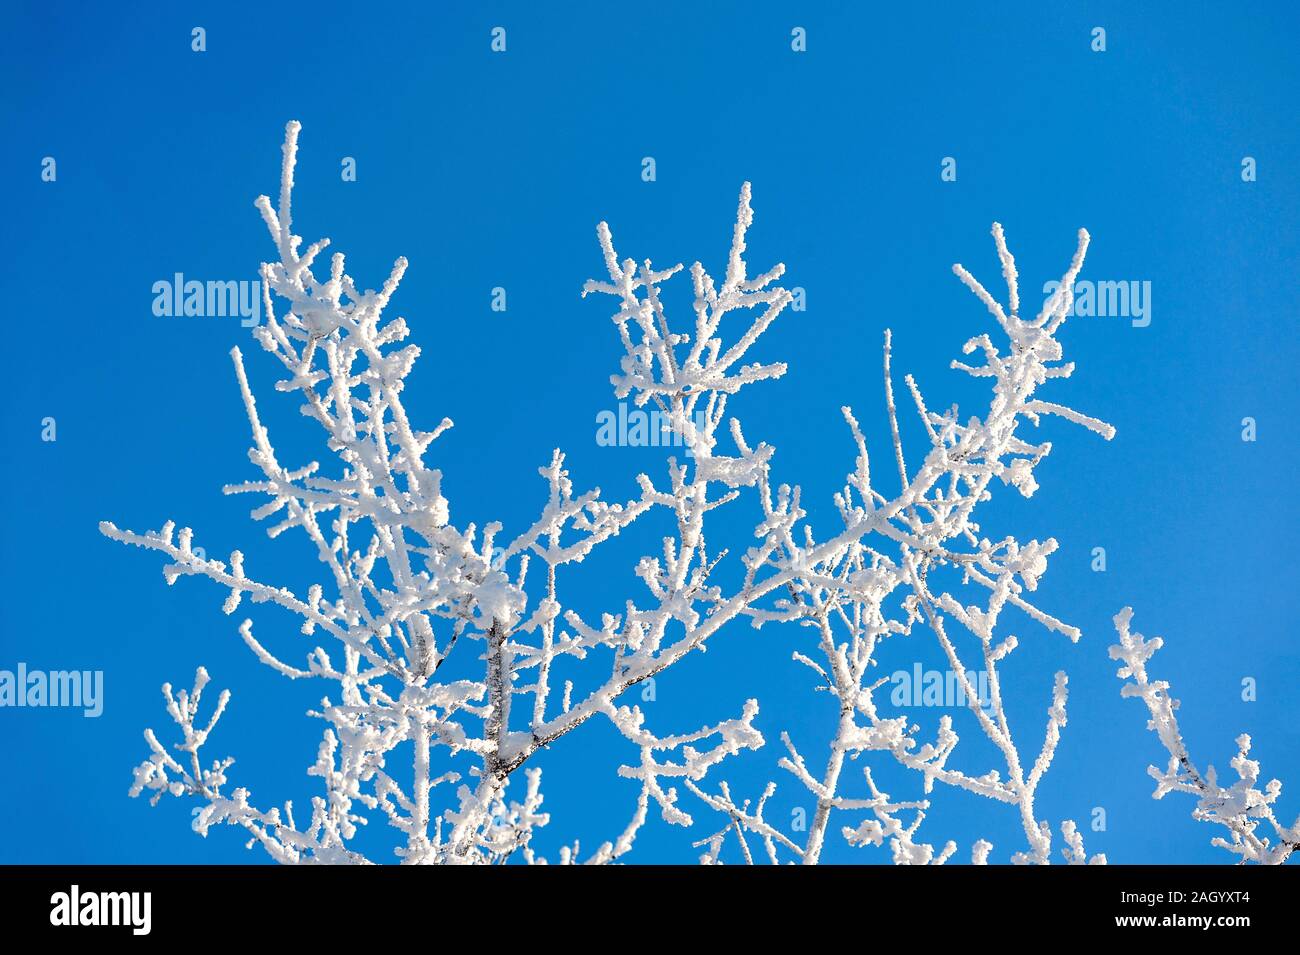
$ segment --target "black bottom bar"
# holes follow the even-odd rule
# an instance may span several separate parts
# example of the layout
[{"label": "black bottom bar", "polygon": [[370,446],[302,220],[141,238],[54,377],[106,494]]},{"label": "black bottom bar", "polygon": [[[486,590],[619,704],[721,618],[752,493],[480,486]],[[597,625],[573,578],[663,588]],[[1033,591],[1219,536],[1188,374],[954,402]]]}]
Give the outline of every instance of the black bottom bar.
[{"label": "black bottom bar", "polygon": [[1021,936],[1033,928],[1066,933],[1066,937],[1199,934],[1227,940],[1240,933],[1283,938],[1295,924],[1299,883],[1292,865],[1279,870],[1238,867],[988,867],[902,868],[880,867],[761,868],[633,867],[413,871],[397,868],[0,866],[0,926],[26,934],[116,936],[120,939],[211,940],[373,941],[383,929],[432,935],[449,922],[491,927],[491,935],[504,941],[517,934],[580,937],[609,926],[622,933],[670,938],[689,923],[691,932],[731,940],[770,930],[777,921],[794,931],[809,919],[818,932],[868,938],[873,926],[909,936],[919,945],[951,932],[954,939],[998,927]]}]

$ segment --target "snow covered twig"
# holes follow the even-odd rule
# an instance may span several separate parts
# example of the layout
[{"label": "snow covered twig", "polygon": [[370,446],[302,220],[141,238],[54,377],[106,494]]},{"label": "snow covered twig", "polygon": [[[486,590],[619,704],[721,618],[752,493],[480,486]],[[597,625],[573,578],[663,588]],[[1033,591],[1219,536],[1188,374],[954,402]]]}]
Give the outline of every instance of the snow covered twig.
[{"label": "snow covered twig", "polygon": [[[1147,767],[1157,784],[1152,798],[1161,799],[1170,792],[1185,792],[1198,798],[1192,813],[1193,819],[1224,827],[1228,837],[1215,836],[1211,843],[1239,856],[1239,863],[1284,864],[1300,846],[1300,816],[1289,827],[1279,823],[1273,808],[1283,786],[1276,778],[1260,788],[1260,763],[1250,759],[1251,737],[1245,733],[1237,737],[1238,753],[1229,761],[1238,778],[1229,786],[1222,786],[1212,765],[1202,773],[1191,758],[1177,720],[1178,700],[1170,696],[1167,681],[1149,679],[1146,667],[1155,652],[1164,645],[1160,637],[1149,639],[1131,630],[1132,608],[1126,607],[1113,617],[1119,641],[1109,649],[1110,656],[1121,663],[1116,675],[1124,682],[1122,696],[1142,700],[1151,716],[1148,724],[1170,756],[1166,768]],[[1272,840],[1258,831],[1264,826],[1274,834]]]}]

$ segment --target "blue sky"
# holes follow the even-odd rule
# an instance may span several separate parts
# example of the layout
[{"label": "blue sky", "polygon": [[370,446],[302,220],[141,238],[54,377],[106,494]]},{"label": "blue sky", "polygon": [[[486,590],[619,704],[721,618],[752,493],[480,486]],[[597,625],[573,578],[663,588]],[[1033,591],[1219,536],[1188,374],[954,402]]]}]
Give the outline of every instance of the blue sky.
[{"label": "blue sky", "polygon": [[[314,432],[271,387],[274,371],[236,319],[154,317],[151,286],[162,278],[251,279],[272,250],[251,200],[276,190],[284,121],[303,121],[294,220],[307,240],[328,234],[359,281],[376,288],[399,253],[412,261],[396,303],[425,353],[411,379],[406,407],[424,422],[457,421],[438,447],[454,521],[525,526],[544,502],[536,468],[561,446],[577,485],[630,496],[638,470],[661,472],[662,451],[596,446],[594,415],[616,406],[608,382],[621,354],[607,301],[578,298],[582,282],[602,268],[593,226],[607,218],[623,254],[723,268],[740,182],[754,182],[753,268],[783,260],[809,307],[782,315],[754,357],[790,363],[786,378],[745,392],[745,435],[775,444],[777,478],[801,484],[815,524],[827,522],[853,453],[837,408],[852,403],[874,448],[887,441],[879,373],[882,330],[893,328],[896,372],[913,372],[932,403],[976,410],[984,391],[947,367],[968,337],[991,329],[988,315],[948,271],[958,260],[1000,291],[989,223],[1002,221],[1019,263],[1025,300],[1066,267],[1080,225],[1094,237],[1084,278],[1151,282],[1151,325],[1078,317],[1062,337],[1079,370],[1054,396],[1118,427],[1112,443],[1056,420],[1043,427],[1054,446],[1031,501],[1001,494],[984,513],[990,530],[1060,540],[1039,603],[1085,631],[1079,644],[1027,629],[1009,675],[1026,686],[1011,716],[1028,736],[1040,733],[1055,668],[1071,673],[1070,722],[1039,807],[1053,821],[1106,809],[1106,831],[1085,830],[1089,849],[1120,863],[1228,861],[1177,794],[1155,803],[1145,766],[1165,762],[1138,702],[1121,700],[1108,648],[1114,611],[1132,603],[1138,630],[1168,638],[1152,669],[1173,684],[1194,756],[1227,772],[1236,734],[1250,731],[1266,777],[1281,776],[1286,820],[1300,811],[1295,522],[1298,219],[1295,8],[1288,4],[968,4],[884,11],[853,3],[484,4],[285,6],[140,4],[130,12],[33,3],[6,5],[0,75],[6,134],[1,157],[8,227],[0,233],[11,321],[3,490],[9,513],[0,553],[0,668],[103,669],[106,711],[93,721],[75,711],[0,709],[0,862],[261,862],[234,830],[196,837],[180,800],[152,809],[125,796],[146,725],[165,730],[159,684],[186,685],[200,663],[235,697],[211,748],[236,755],[236,776],[265,804],[305,799],[319,726],[302,715],[320,689],[289,684],[252,660],[213,588],[193,579],[165,588],[156,559],[100,537],[98,520],[144,531],[174,517],[217,554],[241,546],[264,576],[297,588],[313,579],[314,557],[301,540],[269,541],[222,485],[249,477],[248,432],[226,352],[240,344],[283,459],[321,457]],[[665,729],[692,730],[759,696],[768,748],[731,772],[738,791],[779,781],[773,818],[808,800],[774,764],[783,728],[820,764],[831,720],[789,656],[798,634],[739,626],[659,682],[651,716]],[[577,837],[590,848],[621,830],[636,793],[614,770],[633,755],[609,728],[589,725],[545,756],[546,850]],[[964,794],[938,794],[928,841],[991,839],[997,861],[1024,847],[1007,809]],[[690,843],[721,827],[701,812],[696,830],[647,825],[632,860],[690,861]],[[622,601],[636,547],[584,567],[576,599]],[[884,861],[885,852],[852,850],[832,835],[826,861]],[[938,659],[919,633],[905,649],[930,666]],[[981,770],[978,730],[965,722],[968,757]],[[507,28],[508,52],[490,53],[490,29]],[[915,782],[894,776],[892,795],[913,798]],[[957,159],[957,181],[940,181],[942,158]],[[192,27],[206,28],[207,52],[191,51]],[[807,52],[791,52],[794,26],[807,29]],[[1092,548],[1106,548],[1107,572],[1090,570]],[[357,160],[357,182],[341,181],[343,156]],[[489,308],[496,286],[508,289],[508,311]],[[1089,48],[1094,26],[1106,28],[1106,52]],[[43,418],[57,419],[57,441],[41,441]],[[657,181],[641,181],[644,156],[655,157]],[[45,156],[57,160],[57,181],[40,179]],[[1245,156],[1256,159],[1258,181],[1242,182]],[[1257,441],[1240,438],[1246,416],[1257,420]],[[1242,701],[1242,679],[1257,681],[1257,700]]]}]

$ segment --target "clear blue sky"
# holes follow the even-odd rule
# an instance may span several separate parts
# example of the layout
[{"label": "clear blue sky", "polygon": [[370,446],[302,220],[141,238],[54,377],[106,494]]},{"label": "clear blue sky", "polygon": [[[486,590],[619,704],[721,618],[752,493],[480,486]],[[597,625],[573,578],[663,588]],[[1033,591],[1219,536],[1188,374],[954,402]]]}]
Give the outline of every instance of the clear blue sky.
[{"label": "clear blue sky", "polygon": [[[131,768],[148,753],[140,731],[167,728],[158,687],[205,665],[235,699],[210,749],[237,756],[235,775],[263,805],[305,800],[320,725],[302,715],[322,689],[291,684],[255,663],[220,608],[221,593],[195,579],[165,588],[155,558],[100,537],[99,519],[142,531],[175,517],[216,555],[239,545],[263,576],[298,588],[314,578],[314,556],[300,539],[270,541],[220,485],[249,478],[248,433],[226,352],[240,343],[284,460],[322,456],[314,431],[270,385],[275,372],[235,319],[155,318],[151,284],[173,276],[249,280],[272,250],[251,200],[276,189],[284,121],[303,121],[295,223],[307,240],[328,234],[359,281],[376,288],[399,253],[412,263],[396,303],[424,350],[407,402],[426,427],[449,415],[458,426],[437,445],[454,520],[524,525],[544,500],[535,469],[563,447],[576,482],[626,496],[663,452],[595,445],[595,413],[615,406],[608,381],[620,353],[607,302],[577,296],[602,266],[593,226],[608,218],[624,254],[723,267],[740,182],[754,182],[753,266],[784,261],[809,308],[782,316],[755,357],[789,361],[788,377],[745,393],[745,434],[775,444],[778,479],[799,482],[821,528],[853,455],[837,408],[852,403],[876,448],[885,441],[878,354],[883,328],[893,327],[896,369],[915,373],[932,403],[975,409],[984,391],[946,367],[967,337],[991,329],[988,315],[948,271],[959,260],[1000,290],[989,223],[1004,222],[1029,299],[1066,266],[1079,225],[1094,236],[1084,278],[1152,282],[1152,324],[1081,317],[1063,335],[1078,372],[1055,395],[1119,428],[1113,443],[1054,420],[1044,427],[1054,446],[1032,501],[1002,494],[987,510],[988,530],[1062,541],[1040,593],[1041,603],[1085,631],[1079,645],[1027,628],[1009,674],[1029,688],[1011,715],[1028,739],[1041,732],[1053,669],[1071,673],[1070,723],[1039,805],[1053,822],[1106,809],[1107,831],[1084,833],[1112,862],[1227,861],[1179,795],[1153,802],[1146,764],[1164,761],[1138,702],[1122,700],[1108,653],[1111,614],[1131,602],[1139,630],[1168,637],[1154,670],[1173,682],[1193,754],[1227,773],[1236,733],[1252,732],[1265,774],[1284,778],[1283,816],[1300,812],[1296,557],[1298,180],[1296,13],[1293,4],[937,4],[906,11],[856,3],[468,4],[278,6],[232,2],[114,9],[68,4],[6,4],[0,74],[10,385],[3,405],[5,530],[0,548],[0,668],[103,669],[105,713],[0,709],[0,862],[261,862],[233,829],[194,836],[186,803],[127,800]],[[740,626],[659,683],[651,715],[660,729],[688,730],[736,713],[745,695],[758,695],[769,747],[731,772],[739,792],[777,777],[774,819],[809,800],[775,764],[782,728],[820,765],[831,721],[790,656],[799,634]],[[634,753],[608,728],[591,724],[545,755],[546,850],[577,837],[590,849],[622,828],[636,791],[613,771]],[[1007,808],[961,794],[938,794],[929,841],[991,839],[997,861],[1024,846]],[[693,860],[690,842],[720,827],[703,812],[690,833],[652,821],[632,860]],[[585,568],[577,599],[616,605],[631,585],[627,553]],[[883,861],[886,852],[852,850],[834,833],[827,861]],[[977,729],[963,722],[969,768],[984,770]],[[491,54],[489,30],[507,28],[508,53]],[[938,660],[919,634],[908,646],[929,666]],[[895,797],[914,797],[914,781],[889,776]],[[807,28],[808,52],[790,51],[792,27]],[[508,289],[508,312],[490,310],[492,287]],[[957,158],[957,182],[940,181],[942,157]],[[193,26],[207,29],[207,52],[190,51]],[[1107,52],[1090,50],[1092,27],[1107,29]],[[356,158],[358,181],[340,180],[343,156]],[[44,156],[57,159],[57,182],[40,181]],[[1256,158],[1258,181],[1242,182],[1242,157]],[[57,419],[57,442],[40,441],[44,417]],[[640,180],[644,156],[656,158],[657,182]],[[1257,419],[1258,441],[1240,440],[1245,416]],[[1258,681],[1258,700],[1241,700],[1244,677]],[[1088,566],[1097,546],[1107,551],[1105,574]]]}]

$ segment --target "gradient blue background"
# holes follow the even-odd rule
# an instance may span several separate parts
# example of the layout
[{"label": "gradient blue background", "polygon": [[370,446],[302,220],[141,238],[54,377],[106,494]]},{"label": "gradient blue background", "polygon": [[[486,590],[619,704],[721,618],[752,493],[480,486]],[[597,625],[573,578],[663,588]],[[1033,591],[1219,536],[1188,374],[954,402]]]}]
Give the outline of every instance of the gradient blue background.
[{"label": "gradient blue background", "polygon": [[[791,363],[785,379],[750,389],[736,406],[749,437],[776,445],[776,479],[801,483],[816,527],[834,526],[830,497],[853,462],[838,406],[851,402],[880,456],[887,449],[879,370],[882,329],[893,327],[897,373],[914,372],[933,405],[979,411],[985,388],[946,368],[967,337],[992,328],[989,316],[948,271],[959,260],[1002,293],[988,224],[1005,223],[1028,301],[1066,266],[1079,225],[1094,235],[1084,278],[1151,280],[1154,321],[1145,329],[1118,318],[1075,319],[1062,339],[1079,372],[1047,393],[1117,425],[1113,443],[1053,419],[1042,430],[1054,444],[1032,501],[1002,491],[985,513],[987,532],[1061,540],[1039,603],[1085,630],[1079,645],[1026,626],[1008,674],[1022,685],[1011,717],[1030,753],[1041,733],[1055,668],[1071,673],[1070,722],[1038,807],[1053,823],[1106,809],[1106,832],[1086,830],[1088,847],[1116,863],[1228,861],[1183,795],[1153,802],[1146,765],[1165,762],[1138,702],[1122,700],[1107,649],[1113,612],[1132,602],[1139,630],[1169,638],[1153,670],[1173,682],[1193,755],[1225,773],[1237,732],[1252,732],[1265,774],[1300,788],[1296,656],[1297,239],[1296,8],[1290,4],[942,4],[886,13],[863,4],[699,3],[425,4],[399,12],[388,5],[138,4],[126,12],[71,4],[7,3],[0,31],[5,227],[0,233],[8,314],[0,667],[103,669],[106,712],[0,709],[0,862],[262,862],[234,829],[199,838],[188,829],[190,803],[127,800],[131,767],[146,755],[143,727],[168,735],[158,685],[187,685],[200,662],[235,696],[209,755],[236,755],[233,777],[263,806],[307,798],[319,724],[302,716],[323,689],[287,681],[256,664],[219,608],[223,594],[200,580],[165,588],[156,558],[102,539],[99,519],[142,531],[175,517],[215,556],[242,546],[252,575],[300,588],[315,577],[314,554],[299,537],[271,542],[220,485],[249,478],[248,432],[226,352],[240,343],[282,460],[297,463],[325,453],[294,402],[271,390],[276,370],[235,319],[154,318],[151,283],[173,276],[250,280],[272,249],[251,200],[276,190],[284,121],[303,121],[295,223],[307,240],[328,234],[360,283],[376,288],[399,253],[412,263],[395,303],[425,352],[410,381],[407,408],[427,427],[447,414],[458,424],[432,451],[457,523],[498,519],[517,531],[538,514],[545,489],[534,470],[562,446],[577,485],[628,497],[640,469],[661,478],[663,451],[596,447],[594,414],[615,405],[608,382],[620,354],[607,300],[578,299],[582,280],[601,273],[594,224],[609,219],[621,254],[723,267],[740,182],[754,181],[753,270],[784,260],[809,309],[781,317],[753,357]],[[742,795],[779,780],[769,816],[781,823],[812,800],[775,764],[784,728],[820,767],[832,721],[806,670],[788,662],[802,632],[740,625],[660,680],[649,718],[659,732],[684,731],[737,713],[745,695],[759,696],[768,746],[726,773]],[[544,755],[545,854],[577,837],[588,852],[623,828],[636,792],[614,769],[636,754],[607,727],[592,723]],[[934,843],[990,838],[1001,862],[1024,843],[1008,807],[943,791],[921,834]],[[584,612],[619,608],[645,537],[581,568],[570,593]],[[629,860],[687,862],[721,822],[702,811],[690,832],[651,819]],[[254,608],[260,637],[297,663],[307,648],[283,619]],[[959,716],[959,765],[981,772],[991,764],[977,729]],[[852,850],[832,832],[826,861],[885,861],[886,850]],[[884,663],[939,662],[920,632]],[[745,547],[754,514],[740,509],[728,525],[733,547]],[[915,798],[916,780],[881,771],[895,798]],[[508,28],[508,53],[488,51],[492,26]],[[958,158],[958,182],[940,182],[941,157]],[[492,287],[508,289],[508,313],[489,310]],[[790,29],[807,28],[808,52],[791,53]],[[341,157],[356,157],[358,182],[340,181]],[[658,182],[640,181],[641,157],[656,157]],[[58,159],[57,183],[39,180],[43,156]],[[57,418],[58,442],[40,441],[42,417]],[[207,28],[207,53],[190,52],[194,25]],[[1107,52],[1089,50],[1094,25],[1108,30]],[[1242,417],[1258,420],[1258,442],[1240,440]],[[1108,572],[1089,570],[1095,546],[1107,548]],[[1258,182],[1240,180],[1245,155],[1258,160]],[[1241,701],[1242,678],[1258,680],[1258,701]],[[1300,809],[1294,787],[1282,795],[1286,821]],[[375,846],[393,832],[376,820]]]}]

